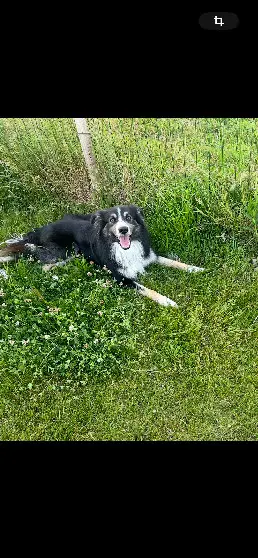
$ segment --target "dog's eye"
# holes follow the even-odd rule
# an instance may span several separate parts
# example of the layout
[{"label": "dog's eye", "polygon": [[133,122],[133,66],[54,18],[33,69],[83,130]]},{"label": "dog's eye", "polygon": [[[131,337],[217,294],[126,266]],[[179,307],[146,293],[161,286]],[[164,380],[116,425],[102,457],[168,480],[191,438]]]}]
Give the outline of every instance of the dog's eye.
[{"label": "dog's eye", "polygon": [[126,216],[126,220],[130,222],[132,221],[132,219],[131,215],[127,214]]},{"label": "dog's eye", "polygon": [[114,218],[116,217],[111,217],[109,220],[110,223],[114,223],[116,219]]}]

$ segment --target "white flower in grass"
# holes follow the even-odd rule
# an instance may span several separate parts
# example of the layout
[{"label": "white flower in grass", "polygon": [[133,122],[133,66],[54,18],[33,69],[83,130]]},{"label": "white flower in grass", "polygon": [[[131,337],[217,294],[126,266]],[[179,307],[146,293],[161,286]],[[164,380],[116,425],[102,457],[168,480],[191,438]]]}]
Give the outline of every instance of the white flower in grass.
[{"label": "white flower in grass", "polygon": [[11,339],[10,341],[9,339],[9,343],[12,345],[14,345],[15,341]]},{"label": "white flower in grass", "polygon": [[74,325],[71,324],[69,327],[69,331],[74,331],[76,329]]},{"label": "white flower in grass", "polygon": [[15,326],[19,326],[20,324],[19,320],[18,322],[17,320],[15,323]]},{"label": "white flower in grass", "polygon": [[25,345],[27,345],[29,342],[29,340],[22,340],[22,344]]},{"label": "white flower in grass", "polygon": [[47,334],[46,335],[45,333],[44,338],[48,340],[48,338],[49,340],[51,336]]},{"label": "white flower in grass", "polygon": [[60,278],[56,275],[54,275],[53,274],[52,279],[58,281],[59,279]]},{"label": "white flower in grass", "polygon": [[2,307],[6,307],[8,305],[6,303],[2,303]]}]

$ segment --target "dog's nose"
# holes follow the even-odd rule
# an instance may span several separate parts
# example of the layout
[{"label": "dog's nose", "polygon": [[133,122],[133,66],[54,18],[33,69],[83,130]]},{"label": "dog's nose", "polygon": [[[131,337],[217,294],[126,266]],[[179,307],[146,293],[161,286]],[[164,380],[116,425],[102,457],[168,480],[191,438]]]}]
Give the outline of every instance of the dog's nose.
[{"label": "dog's nose", "polygon": [[119,228],[119,233],[124,234],[128,233],[128,227],[124,226]]}]

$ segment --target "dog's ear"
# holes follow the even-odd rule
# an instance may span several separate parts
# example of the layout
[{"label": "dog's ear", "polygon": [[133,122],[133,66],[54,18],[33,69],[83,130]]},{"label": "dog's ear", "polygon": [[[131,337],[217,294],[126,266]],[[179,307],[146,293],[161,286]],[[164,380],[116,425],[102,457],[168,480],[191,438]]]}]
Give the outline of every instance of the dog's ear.
[{"label": "dog's ear", "polygon": [[136,219],[138,223],[143,224],[144,222],[144,216],[142,208],[141,208],[137,206],[135,207],[136,211]]},{"label": "dog's ear", "polygon": [[103,216],[104,212],[100,210],[100,211],[95,212],[92,216],[90,221],[94,228],[100,231],[103,225]]},{"label": "dog's ear", "polygon": [[101,216],[100,211],[96,211],[98,212],[93,213],[91,217],[90,223],[94,225],[94,224],[98,223],[101,219]]}]

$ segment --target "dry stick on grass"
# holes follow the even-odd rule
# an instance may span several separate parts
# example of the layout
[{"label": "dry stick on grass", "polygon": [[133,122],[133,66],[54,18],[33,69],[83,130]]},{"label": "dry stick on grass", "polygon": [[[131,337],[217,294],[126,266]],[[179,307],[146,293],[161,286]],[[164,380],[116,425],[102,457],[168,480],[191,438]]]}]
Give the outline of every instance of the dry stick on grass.
[{"label": "dry stick on grass", "polygon": [[92,191],[93,197],[96,192],[98,184],[98,178],[97,167],[92,145],[91,139],[91,135],[88,127],[87,120],[83,118],[74,118],[74,120],[81,145],[86,165],[92,187]]}]

